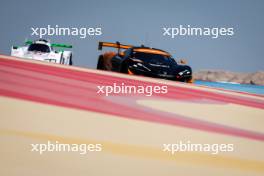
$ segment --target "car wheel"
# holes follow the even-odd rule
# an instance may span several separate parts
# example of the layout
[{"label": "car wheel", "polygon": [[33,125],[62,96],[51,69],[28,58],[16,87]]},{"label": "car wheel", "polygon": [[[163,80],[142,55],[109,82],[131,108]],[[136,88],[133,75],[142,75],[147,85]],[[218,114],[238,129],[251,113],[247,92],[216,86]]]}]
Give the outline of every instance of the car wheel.
[{"label": "car wheel", "polygon": [[60,59],[60,64],[64,64],[64,58],[62,53]]},{"label": "car wheel", "polygon": [[121,65],[120,73],[121,71],[121,73],[125,73],[128,74],[128,63],[124,61]]},{"label": "car wheel", "polygon": [[72,56],[72,55],[71,53],[69,61],[69,65],[73,65]]},{"label": "car wheel", "polygon": [[100,55],[98,59],[97,65],[97,69],[100,70],[105,70],[104,67],[104,60],[103,55]]},{"label": "car wheel", "polygon": [[181,81],[184,82],[189,83],[193,83],[193,78],[191,77],[187,78],[185,78]]}]

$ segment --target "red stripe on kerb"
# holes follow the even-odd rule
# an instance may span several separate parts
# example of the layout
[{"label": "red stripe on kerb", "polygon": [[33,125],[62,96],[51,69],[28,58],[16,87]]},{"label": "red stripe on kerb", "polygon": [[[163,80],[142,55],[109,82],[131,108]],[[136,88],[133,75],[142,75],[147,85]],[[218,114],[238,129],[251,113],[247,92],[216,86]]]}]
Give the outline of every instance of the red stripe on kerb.
[{"label": "red stripe on kerb", "polygon": [[[137,97],[126,96],[118,95],[123,97],[123,101],[112,101],[101,95],[96,94],[98,85],[110,85],[114,83],[124,83],[127,85],[157,85],[156,83],[152,83],[123,78],[63,68],[8,59],[0,59],[0,94],[3,96],[11,97],[71,108],[86,110],[114,115],[137,120],[142,120],[180,126],[207,131],[260,140],[264,141],[264,135],[259,133],[243,130],[222,125],[172,114],[155,110],[145,109],[136,104]],[[263,109],[264,105],[263,101],[237,96],[233,96],[199,90],[190,88],[168,86],[169,94],[154,95],[154,97],[170,99],[179,101],[183,100],[192,101],[200,101],[204,99],[216,101],[223,103],[233,103]],[[130,100],[131,103],[126,103],[126,100]]]}]

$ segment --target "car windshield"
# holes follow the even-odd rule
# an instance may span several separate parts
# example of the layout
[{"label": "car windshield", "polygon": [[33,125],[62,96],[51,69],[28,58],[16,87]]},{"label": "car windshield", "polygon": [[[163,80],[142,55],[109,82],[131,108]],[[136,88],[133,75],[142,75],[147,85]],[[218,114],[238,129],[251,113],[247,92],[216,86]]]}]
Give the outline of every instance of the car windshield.
[{"label": "car windshield", "polygon": [[44,44],[31,44],[28,49],[28,51],[34,51],[47,53],[51,51],[50,50],[49,46],[48,46]]},{"label": "car windshield", "polygon": [[174,59],[170,57],[164,55],[148,53],[139,52],[135,52],[133,56],[134,56],[134,58],[142,60],[144,62],[155,64],[169,64],[173,62],[176,63]]}]

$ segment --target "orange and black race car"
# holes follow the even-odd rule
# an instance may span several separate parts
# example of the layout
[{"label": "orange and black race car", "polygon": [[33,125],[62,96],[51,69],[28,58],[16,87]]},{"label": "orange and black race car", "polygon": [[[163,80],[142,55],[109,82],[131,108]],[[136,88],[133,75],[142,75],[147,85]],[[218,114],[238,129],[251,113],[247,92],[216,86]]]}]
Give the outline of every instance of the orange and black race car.
[{"label": "orange and black race car", "polygon": [[106,52],[100,55],[98,59],[97,69],[102,70],[106,70],[130,74],[147,76],[156,78],[160,78],[185,82],[192,82],[192,70],[190,66],[186,65],[182,62],[181,63],[177,63],[168,52],[159,49],[151,48],[143,46],[138,47],[130,45],[123,45],[118,42],[114,43],[106,42],[99,42],[98,50],[102,50],[104,46],[105,47],[117,48],[117,52]]}]

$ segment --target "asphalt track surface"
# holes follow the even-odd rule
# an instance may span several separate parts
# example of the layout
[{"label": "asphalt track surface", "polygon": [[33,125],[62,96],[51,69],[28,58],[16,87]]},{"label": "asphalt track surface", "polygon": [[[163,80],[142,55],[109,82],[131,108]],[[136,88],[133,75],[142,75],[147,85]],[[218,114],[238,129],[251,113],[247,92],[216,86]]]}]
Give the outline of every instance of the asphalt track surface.
[{"label": "asphalt track surface", "polygon": [[[212,88],[163,80],[121,74],[33,61],[28,61],[21,59],[0,55],[0,141],[1,146],[0,155],[1,175],[264,175],[264,96]],[[103,147],[102,152],[90,152],[84,156],[74,152],[47,152],[41,155],[36,152],[31,152],[31,143],[47,143],[48,140],[74,144],[89,143],[100,143]],[[234,152],[221,152],[215,155],[205,152],[179,152],[173,155],[163,151],[163,144],[175,143],[180,140],[194,143],[219,144],[223,143],[234,144]],[[155,94],[150,97],[140,94],[135,95],[115,94],[108,96],[97,94],[98,86],[113,85],[113,83],[140,86],[168,85],[168,94]]]}]

